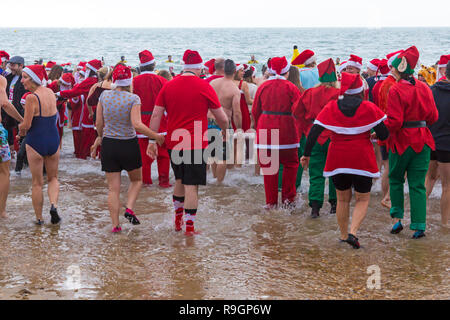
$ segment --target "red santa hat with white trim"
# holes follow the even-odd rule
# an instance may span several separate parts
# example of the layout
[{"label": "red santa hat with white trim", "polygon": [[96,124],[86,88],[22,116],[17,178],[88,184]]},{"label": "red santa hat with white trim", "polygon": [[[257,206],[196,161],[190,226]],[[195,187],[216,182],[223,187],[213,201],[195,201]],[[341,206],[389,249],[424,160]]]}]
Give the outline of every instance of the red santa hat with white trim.
[{"label": "red santa hat with white trim", "polygon": [[189,50],[189,49],[184,52],[183,59],[184,64],[183,68],[186,69],[201,69],[203,66],[203,61],[200,55],[197,51]]},{"label": "red santa hat with white trim", "polygon": [[388,65],[388,60],[386,59],[381,59],[378,66],[377,74],[379,73],[383,76],[387,76],[389,74],[390,70],[390,69]]},{"label": "red santa hat with white trim", "polygon": [[343,61],[338,67],[338,72],[341,73],[342,73],[344,69],[345,69],[347,65],[347,61]]},{"label": "red santa hat with white trim", "polygon": [[354,95],[363,92],[364,88],[363,81],[362,83],[361,76],[358,74],[352,74],[345,72],[343,72],[341,76],[341,85],[339,99],[343,99],[344,95]]},{"label": "red santa hat with white trim", "polygon": [[45,85],[47,82],[48,78],[47,73],[43,65],[31,65],[24,68],[23,71],[24,72],[29,76],[30,76],[33,81],[39,85]]},{"label": "red santa hat with white trim", "polygon": [[32,93],[30,92],[26,92],[21,98],[20,103],[23,105],[25,105],[27,96]]},{"label": "red santa hat with white trim", "polygon": [[59,80],[62,84],[66,86],[71,86],[72,88],[75,84],[75,80],[72,74],[70,73],[64,73],[60,78]]},{"label": "red santa hat with white trim", "polygon": [[84,78],[86,74],[86,66],[84,66],[80,71],[79,69],[79,72]]},{"label": "red santa hat with white trim", "polygon": [[240,70],[245,70],[245,65],[243,64],[236,64],[236,72]]},{"label": "red santa hat with white trim", "polygon": [[1,52],[0,50],[0,59],[2,63],[9,60],[10,56],[7,52],[2,50]]},{"label": "red santa hat with white trim", "polygon": [[86,64],[86,68],[88,68],[93,71],[96,72],[102,67],[102,62],[100,60],[96,59],[92,60],[87,63]]},{"label": "red santa hat with white trim", "polygon": [[354,55],[350,55],[350,57],[348,61],[347,62],[347,67],[351,66],[356,68],[360,70],[362,69],[362,61],[363,61],[361,57]]},{"label": "red santa hat with white trim", "polygon": [[372,60],[368,63],[367,68],[375,72],[377,72],[377,71],[379,67],[379,65],[381,61],[380,59],[374,59]]},{"label": "red santa hat with white trim", "polygon": [[314,62],[316,62],[316,57],[315,53],[311,50],[307,49],[300,53],[300,54],[290,63],[295,66],[302,65],[308,65]]},{"label": "red santa hat with white trim", "polygon": [[389,68],[393,67],[392,66],[392,63],[399,54],[403,52],[403,50],[398,50],[400,51],[393,52],[386,55],[387,63]]},{"label": "red santa hat with white trim", "polygon": [[267,72],[272,75],[275,75],[276,73],[272,68],[272,61],[271,63],[272,58],[269,58],[267,64]]},{"label": "red santa hat with white trim", "polygon": [[79,62],[77,66],[77,70],[81,70],[86,67],[87,62],[82,61],[80,62]]},{"label": "red santa hat with white trim", "polygon": [[287,73],[289,70],[291,65],[288,62],[286,58],[287,57],[275,57],[271,59],[271,67],[274,72],[278,75],[281,75]]},{"label": "red santa hat with white trim", "polygon": [[437,66],[437,76],[436,78],[438,81],[442,79],[445,75],[446,74],[442,74],[439,69],[442,68],[446,68],[447,65],[450,60],[450,54],[448,55],[443,55],[441,56]]},{"label": "red santa hat with white trim", "polygon": [[49,71],[53,68],[52,67],[56,65],[56,62],[52,61],[48,61],[45,66],[45,70],[48,71]]},{"label": "red santa hat with white trim", "polygon": [[140,64],[140,67],[143,67],[149,65],[154,64],[156,61],[152,53],[148,50],[145,50],[139,53]]},{"label": "red santa hat with white trim", "polygon": [[114,70],[112,75],[113,83],[116,86],[130,86],[132,83],[133,76],[131,70],[128,66],[126,66],[119,64]]},{"label": "red santa hat with white trim", "polygon": [[215,59],[213,59],[215,58],[211,59],[204,64],[207,69],[208,69],[208,73],[211,75],[214,74],[215,70]]}]

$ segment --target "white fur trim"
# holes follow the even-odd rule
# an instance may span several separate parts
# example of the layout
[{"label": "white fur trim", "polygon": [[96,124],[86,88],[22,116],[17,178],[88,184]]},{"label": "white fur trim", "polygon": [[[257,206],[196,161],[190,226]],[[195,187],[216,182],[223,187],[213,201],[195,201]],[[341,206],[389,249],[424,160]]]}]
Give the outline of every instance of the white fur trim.
[{"label": "white fur trim", "polygon": [[117,80],[113,82],[116,86],[120,86],[124,87],[127,86],[131,86],[132,82],[132,78],[127,78],[129,79],[125,79]]},{"label": "white fur trim", "polygon": [[358,88],[353,89],[349,89],[345,91],[345,94],[351,95],[359,93],[363,91],[364,89],[364,85]]},{"label": "white fur trim", "polygon": [[44,84],[42,82],[42,81],[32,70],[27,67],[23,69],[23,72],[27,73],[33,80],[35,82],[40,85]]},{"label": "white fur trim", "polygon": [[70,86],[71,86],[71,83],[69,83],[65,81],[64,81],[62,77],[60,77],[59,81],[65,85]]},{"label": "white fur trim", "polygon": [[287,80],[284,76],[278,75],[273,75],[275,76],[271,76],[266,80],[278,80],[276,79],[283,80]]},{"label": "white fur trim", "polygon": [[386,119],[387,117],[385,114],[382,118],[370,124],[363,126],[346,128],[348,127],[342,127],[326,125],[317,120],[314,121],[314,124],[317,124],[329,130],[339,134],[350,135],[354,135],[363,133],[368,131]]},{"label": "white fur trim", "polygon": [[2,57],[1,60],[3,62],[7,61],[6,57]]},{"label": "white fur trim", "polygon": [[397,58],[400,53],[398,53],[396,54],[390,58],[389,58],[387,63],[388,65],[388,67],[392,67],[392,62]]},{"label": "white fur trim", "polygon": [[140,73],[140,75],[147,74],[157,74],[153,71],[144,71]]},{"label": "white fur trim", "polygon": [[236,66],[236,71],[238,71],[242,69],[243,71],[244,69],[244,65],[242,64],[238,65],[240,66]]},{"label": "white fur trim", "polygon": [[99,70],[93,67],[93,66],[88,63],[86,64],[86,68],[88,68],[95,72],[96,72]]},{"label": "white fur trim", "polygon": [[281,70],[281,74],[287,73],[289,70],[291,65],[290,64],[289,62],[286,67]]},{"label": "white fur trim", "polygon": [[277,150],[288,149],[297,148],[301,145],[298,143],[296,144],[278,145],[269,145],[259,144],[255,144],[255,147],[258,149],[279,149]]},{"label": "white fur trim", "polygon": [[200,64],[185,64],[183,67],[183,69],[200,69],[204,67],[203,63],[198,63]]},{"label": "white fur trim", "polygon": [[362,69],[362,65],[361,64],[351,60],[347,61],[346,67],[347,66],[352,66],[361,70]]},{"label": "white fur trim", "polygon": [[304,64],[305,66],[310,64],[316,61],[316,55],[314,55],[312,56],[305,61]]},{"label": "white fur trim", "polygon": [[92,129],[96,127],[93,125],[88,125],[83,123],[80,125],[84,128],[92,128]]},{"label": "white fur trim", "polygon": [[369,61],[367,68],[368,66],[368,70],[369,69],[376,72],[378,69],[378,67],[370,62]]},{"label": "white fur trim", "polygon": [[141,68],[142,67],[153,64],[153,62],[154,64],[156,60],[154,59],[152,60],[144,63],[140,63]]},{"label": "white fur trim", "polygon": [[346,63],[341,63],[343,64],[339,65],[338,69],[339,73],[342,73],[342,70],[346,68],[347,64],[347,62],[344,62]]},{"label": "white fur trim", "polygon": [[324,177],[330,177],[339,174],[352,174],[369,177],[375,178],[379,178],[380,176],[380,172],[373,173],[368,171],[350,168],[339,168],[332,171],[324,171],[323,174]]}]

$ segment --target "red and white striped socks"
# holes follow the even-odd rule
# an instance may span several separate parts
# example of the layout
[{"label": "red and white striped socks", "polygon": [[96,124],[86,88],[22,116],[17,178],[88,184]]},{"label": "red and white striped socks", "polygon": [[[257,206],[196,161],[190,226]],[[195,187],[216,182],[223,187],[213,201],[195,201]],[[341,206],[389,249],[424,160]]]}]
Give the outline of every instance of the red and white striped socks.
[{"label": "red and white striped socks", "polygon": [[184,197],[179,197],[174,195],[173,197],[173,201],[175,213],[175,230],[177,231],[181,231],[183,225],[183,221],[184,201]]}]

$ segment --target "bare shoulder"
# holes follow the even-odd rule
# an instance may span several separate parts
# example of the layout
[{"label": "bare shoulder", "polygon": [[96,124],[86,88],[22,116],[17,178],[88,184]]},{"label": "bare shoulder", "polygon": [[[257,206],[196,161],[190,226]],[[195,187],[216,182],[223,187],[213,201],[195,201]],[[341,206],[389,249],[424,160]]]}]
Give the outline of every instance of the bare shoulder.
[{"label": "bare shoulder", "polygon": [[0,88],[6,88],[6,86],[7,82],[5,77],[1,75],[0,76]]}]

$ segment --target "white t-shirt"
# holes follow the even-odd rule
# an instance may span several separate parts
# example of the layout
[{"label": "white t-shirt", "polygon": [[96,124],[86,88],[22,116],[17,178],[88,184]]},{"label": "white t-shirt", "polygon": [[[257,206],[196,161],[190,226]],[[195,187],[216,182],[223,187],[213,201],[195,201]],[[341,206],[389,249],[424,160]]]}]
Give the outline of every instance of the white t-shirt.
[{"label": "white t-shirt", "polygon": [[14,89],[15,85],[19,78],[19,77],[17,74],[12,80],[10,85],[9,92],[9,98],[8,96],[9,102],[11,102],[12,104],[13,99]]}]

